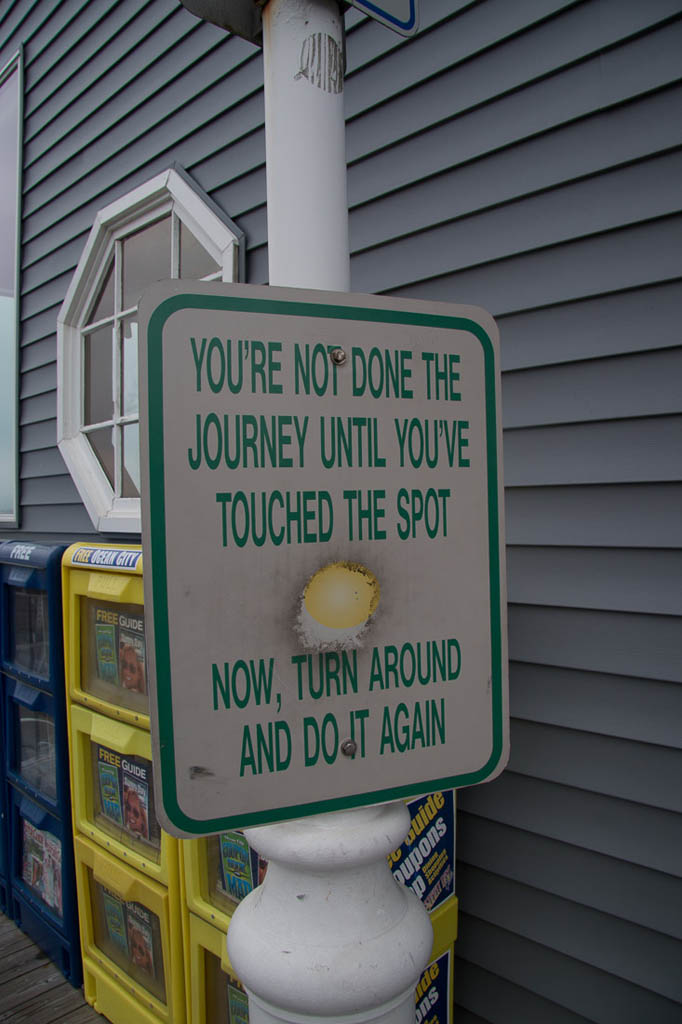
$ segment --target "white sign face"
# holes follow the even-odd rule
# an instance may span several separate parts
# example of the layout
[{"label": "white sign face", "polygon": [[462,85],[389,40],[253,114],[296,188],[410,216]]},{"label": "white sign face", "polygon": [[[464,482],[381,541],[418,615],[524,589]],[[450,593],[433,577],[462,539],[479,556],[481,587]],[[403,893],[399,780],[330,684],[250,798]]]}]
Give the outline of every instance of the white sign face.
[{"label": "white sign face", "polygon": [[402,35],[409,36],[414,35],[418,28],[418,17],[417,0],[383,0],[378,5],[366,0],[348,0],[351,4],[369,16]]},{"label": "white sign face", "polygon": [[503,768],[507,757],[506,650],[497,332],[492,319],[480,309],[346,294],[174,281],[158,286],[145,295],[141,308],[140,381],[144,577],[157,801],[165,828],[178,835],[197,835],[399,798],[489,780]]}]

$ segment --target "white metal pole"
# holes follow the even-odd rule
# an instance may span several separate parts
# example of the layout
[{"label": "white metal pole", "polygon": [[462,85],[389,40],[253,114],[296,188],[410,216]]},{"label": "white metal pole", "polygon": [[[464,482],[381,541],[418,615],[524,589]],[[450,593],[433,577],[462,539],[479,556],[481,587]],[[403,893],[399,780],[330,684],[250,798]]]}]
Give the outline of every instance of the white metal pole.
[{"label": "white metal pole", "polygon": [[263,12],[263,35],[269,271],[269,284],[346,291],[350,285],[343,90],[344,34],[343,20],[336,0],[270,0]]},{"label": "white metal pole", "polygon": [[[412,892],[394,882],[386,856],[401,844],[409,828],[410,816],[404,803],[330,814],[247,830],[248,841],[270,862],[264,883],[244,900],[233,916],[228,935],[228,955],[249,996],[250,1024],[312,1024],[323,1021],[341,1024],[415,1024],[415,986],[431,952],[433,934],[428,915]],[[343,20],[336,0],[269,0],[263,16],[269,266],[270,285],[347,291],[350,283],[343,94]]]}]

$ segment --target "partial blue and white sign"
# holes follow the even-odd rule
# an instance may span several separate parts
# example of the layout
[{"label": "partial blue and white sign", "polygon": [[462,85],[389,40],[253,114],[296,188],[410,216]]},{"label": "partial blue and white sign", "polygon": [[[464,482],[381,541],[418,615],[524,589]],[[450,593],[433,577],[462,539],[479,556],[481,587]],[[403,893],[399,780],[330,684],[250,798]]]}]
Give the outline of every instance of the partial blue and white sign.
[{"label": "partial blue and white sign", "polygon": [[369,0],[348,0],[352,5],[374,19],[400,34],[407,36],[415,35],[418,28],[418,17],[417,0],[380,0],[380,4],[374,3]]}]

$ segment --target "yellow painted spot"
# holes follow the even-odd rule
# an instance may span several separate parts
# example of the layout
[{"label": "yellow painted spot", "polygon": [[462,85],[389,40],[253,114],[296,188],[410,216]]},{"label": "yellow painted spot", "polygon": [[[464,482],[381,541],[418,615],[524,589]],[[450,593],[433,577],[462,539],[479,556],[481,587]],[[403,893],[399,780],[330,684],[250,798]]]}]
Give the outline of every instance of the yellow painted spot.
[{"label": "yellow painted spot", "polygon": [[324,626],[337,629],[348,629],[365,623],[376,609],[380,594],[379,584],[374,574],[361,564],[349,562],[337,562],[328,565],[317,571],[311,578],[304,591],[304,599],[305,609],[314,620]]}]

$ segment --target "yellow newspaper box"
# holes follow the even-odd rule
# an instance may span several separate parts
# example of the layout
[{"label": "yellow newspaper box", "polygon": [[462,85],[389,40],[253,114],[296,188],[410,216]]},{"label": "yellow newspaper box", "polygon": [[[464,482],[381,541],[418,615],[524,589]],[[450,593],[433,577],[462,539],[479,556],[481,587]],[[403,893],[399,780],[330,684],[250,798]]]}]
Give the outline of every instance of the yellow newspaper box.
[{"label": "yellow newspaper box", "polygon": [[66,549],[62,561],[63,599],[65,638],[65,664],[67,688],[70,699],[86,705],[110,717],[149,729],[149,704],[146,662],[145,623],[143,602],[142,551],[140,546],[129,546],[77,543]]},{"label": "yellow newspaper box", "polygon": [[171,906],[167,889],[122,863],[84,838],[75,839],[76,868],[84,968],[84,990],[87,1001],[113,1024],[156,1024],[160,1021],[170,1024],[184,1024],[186,1016],[181,928]]},{"label": "yellow newspaper box", "polygon": [[263,881],[268,862],[250,847],[244,835],[239,831],[228,831],[221,834],[195,840],[180,841],[187,907],[192,912],[226,933],[234,909],[249,892]]},{"label": "yellow newspaper box", "polygon": [[179,867],[178,840],[164,832],[156,819],[151,754],[151,740],[149,732],[106,717],[74,702],[70,708],[70,723],[74,825],[77,832],[93,840],[123,861],[170,888],[179,901]]},{"label": "yellow newspaper box", "polygon": [[227,955],[226,938],[225,934],[194,914],[190,914],[188,931],[189,945],[187,960],[189,968],[188,1014],[191,1024],[248,1024],[248,1000],[243,988],[236,977]]}]

